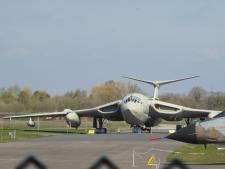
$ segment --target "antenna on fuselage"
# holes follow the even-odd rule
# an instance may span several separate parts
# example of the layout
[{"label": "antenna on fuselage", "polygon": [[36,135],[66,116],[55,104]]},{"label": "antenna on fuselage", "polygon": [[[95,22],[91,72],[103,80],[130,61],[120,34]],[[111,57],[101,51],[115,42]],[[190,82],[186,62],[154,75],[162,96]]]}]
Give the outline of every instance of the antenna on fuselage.
[{"label": "antenna on fuselage", "polygon": [[153,85],[154,89],[154,94],[153,99],[159,100],[158,99],[160,98],[158,97],[160,86],[167,84],[173,83],[181,81],[195,78],[200,77],[198,76],[193,76],[180,79],[172,80],[167,80],[159,81],[157,80],[153,81],[143,80],[135,78],[124,76],[121,77],[136,81],[142,82],[148,84]]}]

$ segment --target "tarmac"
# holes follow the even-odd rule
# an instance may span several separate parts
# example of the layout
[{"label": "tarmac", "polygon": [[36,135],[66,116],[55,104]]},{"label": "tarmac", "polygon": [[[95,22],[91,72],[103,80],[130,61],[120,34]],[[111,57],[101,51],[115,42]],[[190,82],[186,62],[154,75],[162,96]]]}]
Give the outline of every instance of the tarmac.
[{"label": "tarmac", "polygon": [[[0,168],[9,169],[14,169],[26,158],[31,155],[33,156],[46,165],[48,169],[88,169],[102,157],[106,157],[121,169],[128,169],[135,168],[133,169],[151,168],[147,164],[150,157],[155,156],[155,163],[161,163],[160,168],[165,168],[166,156],[177,148],[183,145],[183,143],[178,142],[166,139],[157,139],[162,138],[167,134],[159,134],[139,133],[135,134],[129,133],[125,134],[109,134],[87,135],[60,135],[26,141],[22,141],[0,144]],[[218,165],[215,166],[211,165],[205,166],[198,165],[194,166],[187,166],[190,168],[209,168],[207,169],[216,168],[224,168],[224,166]]]}]

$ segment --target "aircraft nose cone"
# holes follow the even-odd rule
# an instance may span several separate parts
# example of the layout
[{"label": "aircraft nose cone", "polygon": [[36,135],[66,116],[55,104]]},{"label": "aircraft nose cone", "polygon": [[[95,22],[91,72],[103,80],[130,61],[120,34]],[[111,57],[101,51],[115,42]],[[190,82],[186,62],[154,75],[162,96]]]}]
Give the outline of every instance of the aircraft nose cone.
[{"label": "aircraft nose cone", "polygon": [[136,111],[133,105],[131,104],[124,104],[120,107],[122,108],[122,112],[127,115],[128,114],[134,114],[132,113]]},{"label": "aircraft nose cone", "polygon": [[122,112],[123,114],[123,116],[126,122],[130,124],[142,124],[142,123],[138,118],[137,116],[136,118],[134,111],[130,110],[131,109],[127,109]]},{"label": "aircraft nose cone", "polygon": [[178,141],[190,143],[197,143],[196,127],[195,124],[192,124],[179,130],[174,133],[167,136],[166,138]]},{"label": "aircraft nose cone", "polygon": [[125,121],[129,124],[134,125],[139,125],[137,124],[141,125],[145,123],[143,122],[141,117],[142,117],[135,108],[136,107],[134,107],[131,105],[127,106],[127,105],[123,107],[122,110],[122,114]]}]

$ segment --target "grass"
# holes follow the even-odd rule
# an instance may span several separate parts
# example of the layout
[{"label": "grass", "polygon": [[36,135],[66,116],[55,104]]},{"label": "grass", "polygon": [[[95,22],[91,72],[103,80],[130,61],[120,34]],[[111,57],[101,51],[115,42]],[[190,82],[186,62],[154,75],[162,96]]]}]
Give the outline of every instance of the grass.
[{"label": "grass", "polygon": [[34,132],[44,132],[51,133],[55,133],[64,134],[62,133],[71,134],[85,134],[87,133],[86,129],[82,129],[66,128],[40,128],[42,129],[37,130],[39,129],[21,129],[19,130]]},{"label": "grass", "polygon": [[[7,118],[6,120],[0,119],[0,129],[3,125],[4,128],[10,128],[16,127],[14,128],[21,127],[27,127],[27,125],[26,124],[29,119],[29,118],[27,119],[12,119],[11,122]],[[67,128],[68,126],[65,121],[66,120],[44,120],[40,119],[40,127],[43,128]],[[119,128],[123,129],[124,128],[130,128],[129,124],[123,121],[124,122],[113,121],[103,122],[103,127],[109,128],[110,129],[115,130]],[[79,128],[92,128],[93,124],[92,119],[89,119],[81,118],[81,126],[80,124]],[[35,118],[34,120],[37,125],[37,121]]]},{"label": "grass", "polygon": [[[26,131],[20,130],[13,130],[7,129],[4,129],[0,130],[0,143],[2,143],[14,141],[27,140],[31,139],[38,138],[46,137],[52,135],[51,133],[35,132]],[[15,133],[15,138],[14,135],[14,131]]]},{"label": "grass", "polygon": [[[14,120],[10,121],[8,120],[4,120],[0,119],[0,143],[5,142],[18,141],[23,140],[27,140],[37,138],[47,137],[59,133],[77,134],[82,132],[81,130],[71,129],[67,127],[65,121],[61,120],[47,121],[40,121],[40,130],[38,131],[37,127],[33,128],[31,128],[26,125],[27,119],[23,120]],[[16,131],[16,135],[15,139],[13,136],[15,130]]]},{"label": "grass", "polygon": [[[66,120],[46,120],[40,119],[39,131],[37,127],[37,126],[33,128],[28,127],[26,124],[28,119],[11,120],[6,120],[0,119],[0,143],[2,142],[6,142],[22,140],[26,140],[30,139],[37,138],[45,137],[57,134],[83,134],[87,133],[87,129],[92,128],[92,123],[93,123],[91,119],[88,119],[82,118],[81,126],[77,129],[73,128],[69,128],[65,121]],[[104,127],[106,127],[109,133],[116,132],[120,129],[122,130],[125,129],[129,128],[129,125],[124,122],[106,122],[108,123],[104,123]],[[12,135],[13,135],[14,130],[16,130],[16,138],[14,139]],[[36,123],[37,124],[37,123],[36,119],[34,119]],[[12,133],[11,135],[9,134]]]},{"label": "grass", "polygon": [[50,136],[58,134],[85,134],[88,132],[84,129],[64,128],[42,128],[38,130],[39,129],[33,128],[25,128],[20,127],[12,129],[7,128],[3,129],[0,130],[0,143],[5,142],[15,141],[26,140],[37,138],[47,137]]},{"label": "grass", "polygon": [[[207,148],[205,149],[204,145],[197,145],[191,144],[187,144],[179,148],[172,153],[167,157],[167,161],[171,161],[174,159],[178,159],[186,163],[191,163],[198,164],[205,163],[203,164],[216,163],[225,163],[225,150],[217,150],[217,146],[213,144],[211,144],[207,145]],[[176,152],[178,153],[175,153]]]}]

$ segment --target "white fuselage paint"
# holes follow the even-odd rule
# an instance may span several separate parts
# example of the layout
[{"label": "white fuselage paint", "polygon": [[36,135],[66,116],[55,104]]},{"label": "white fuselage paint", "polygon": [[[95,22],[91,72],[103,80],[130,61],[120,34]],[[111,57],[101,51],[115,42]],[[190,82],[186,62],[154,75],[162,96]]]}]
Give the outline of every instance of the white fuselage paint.
[{"label": "white fuselage paint", "polygon": [[121,111],[124,119],[128,124],[135,125],[144,125],[147,120],[148,120],[149,116],[149,109],[148,105],[150,105],[146,102],[148,102],[148,98],[146,96],[139,94],[135,93],[127,96],[122,100],[121,107]]}]

